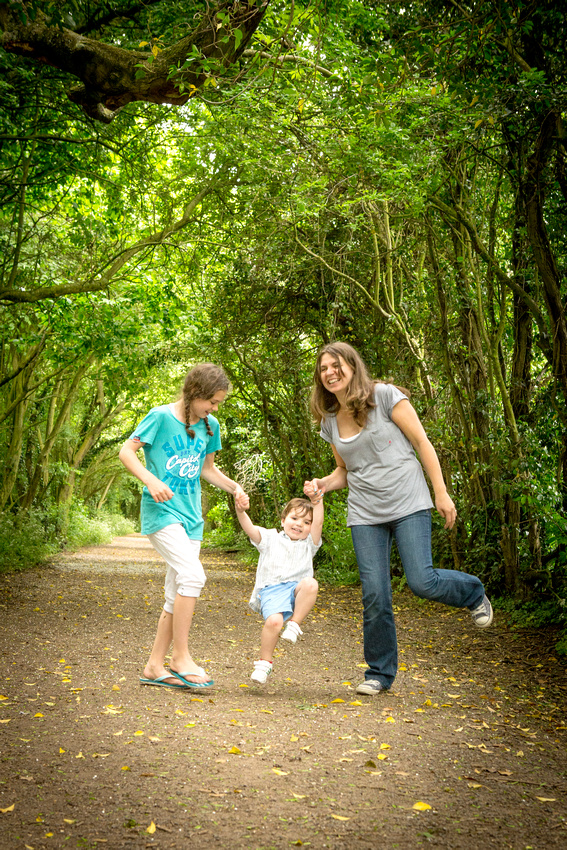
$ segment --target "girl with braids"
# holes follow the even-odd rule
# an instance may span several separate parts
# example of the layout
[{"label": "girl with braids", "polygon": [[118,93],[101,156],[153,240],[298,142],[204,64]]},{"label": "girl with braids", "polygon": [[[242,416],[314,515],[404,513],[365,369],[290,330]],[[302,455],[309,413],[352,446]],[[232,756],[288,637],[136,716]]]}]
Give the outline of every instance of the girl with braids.
[{"label": "girl with braids", "polygon": [[[206,581],[205,574],[199,558],[203,527],[200,478],[234,495],[236,503],[242,510],[248,507],[249,500],[241,487],[218,469],[214,462],[215,452],[221,448],[219,423],[212,414],[224,400],[229,390],[229,382],[222,368],[210,363],[200,363],[190,370],[185,379],[181,398],[174,403],[152,408],[120,450],[119,457],[126,468],[144,484],[141,506],[142,533],[147,535],[154,548],[166,560],[165,600],[152,650],[140,680],[141,684],[175,688],[206,688],[214,684],[206,672],[193,661],[188,648],[188,637],[196,602]],[[173,646],[169,670],[164,667],[165,655],[173,641]],[[142,447],[147,465],[142,464],[137,454]]]},{"label": "girl with braids", "polygon": [[397,641],[392,606],[390,575],[390,544],[395,539],[409,588],[418,596],[469,610],[476,627],[489,627],[493,617],[492,608],[479,578],[459,571],[433,568],[431,548],[431,497],[417,453],[431,482],[435,497],[435,507],[445,520],[445,528],[452,528],[456,519],[456,508],[447,492],[438,458],[405,391],[393,385],[372,380],[359,354],[348,343],[336,342],[323,347],[317,358],[311,404],[321,437],[330,444],[336,461],[336,469],[326,477],[305,483],[305,491],[310,497],[349,486],[347,524],[350,528],[362,584],[364,653],[367,666],[364,680],[357,688],[357,693],[373,695],[390,688],[397,672]]}]

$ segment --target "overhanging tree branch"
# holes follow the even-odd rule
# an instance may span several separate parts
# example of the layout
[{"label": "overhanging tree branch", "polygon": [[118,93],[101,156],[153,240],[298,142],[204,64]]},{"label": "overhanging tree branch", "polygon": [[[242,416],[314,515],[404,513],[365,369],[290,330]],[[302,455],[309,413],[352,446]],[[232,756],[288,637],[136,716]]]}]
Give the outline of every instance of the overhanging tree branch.
[{"label": "overhanging tree branch", "polygon": [[[46,16],[38,11],[34,20],[25,15],[26,6],[0,2],[0,46],[9,52],[50,65],[78,78],[83,84],[68,91],[68,96],[92,118],[108,124],[126,104],[135,101],[178,105],[184,103],[203,86],[211,74],[207,67],[212,62],[221,72],[237,61],[243,54],[266,11],[269,0],[238,2],[220,3],[206,10],[197,28],[189,35],[174,44],[151,53],[126,49],[83,36],[69,29],[50,25]],[[16,12],[24,10],[23,21]]]},{"label": "overhanging tree branch", "polygon": [[75,294],[100,291],[106,289],[111,283],[114,277],[133,257],[146,249],[162,244],[172,235],[182,230],[191,220],[197,208],[206,196],[210,194],[216,189],[217,181],[213,180],[197,193],[186,206],[182,216],[176,222],[161,230],[153,233],[137,242],[110,260],[105,269],[96,279],[72,281],[65,283],[28,290],[15,288],[8,288],[0,291],[0,302],[19,303],[32,303],[51,298]]}]

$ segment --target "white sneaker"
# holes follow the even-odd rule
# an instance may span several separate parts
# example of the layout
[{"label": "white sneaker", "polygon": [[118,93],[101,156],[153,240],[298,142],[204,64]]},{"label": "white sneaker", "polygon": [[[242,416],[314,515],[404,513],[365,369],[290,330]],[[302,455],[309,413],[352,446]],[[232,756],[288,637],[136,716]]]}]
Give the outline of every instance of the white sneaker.
[{"label": "white sneaker", "polygon": [[485,628],[491,625],[493,618],[493,610],[490,602],[486,594],[479,606],[470,611],[473,620],[476,626],[480,628]]},{"label": "white sneaker", "polygon": [[371,679],[367,679],[357,686],[356,690],[357,694],[374,695],[386,690],[382,684],[379,680]]},{"label": "white sneaker", "polygon": [[296,622],[289,620],[281,636],[282,639],[290,642],[295,644],[299,636],[303,634],[303,633],[299,626]]},{"label": "white sneaker", "polygon": [[263,660],[258,660],[254,662],[254,670],[250,677],[253,681],[261,684],[265,683],[272,672],[273,666],[272,662],[270,662]]}]

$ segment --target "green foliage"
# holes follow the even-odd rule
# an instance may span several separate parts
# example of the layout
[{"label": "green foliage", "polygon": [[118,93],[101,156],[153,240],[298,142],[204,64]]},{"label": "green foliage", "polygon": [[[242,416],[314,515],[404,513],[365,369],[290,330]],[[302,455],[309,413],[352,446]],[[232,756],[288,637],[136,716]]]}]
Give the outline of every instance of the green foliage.
[{"label": "green foliage", "polygon": [[203,547],[216,548],[241,548],[248,539],[241,530],[236,528],[226,500],[219,500],[215,506],[208,511],[205,519],[206,521],[203,539]]},{"label": "green foliage", "polygon": [[81,503],[75,503],[71,511],[69,524],[66,539],[66,547],[73,550],[92,545],[98,545],[109,543],[115,536],[131,534],[136,530],[134,523],[120,515],[103,512],[94,513],[88,510]]},{"label": "green foliage", "polygon": [[44,511],[32,511],[23,516],[17,517],[7,513],[0,513],[0,572],[11,572],[23,570],[37,566],[53,555],[58,548],[55,539],[55,524]]},{"label": "green foliage", "polygon": [[[475,571],[495,592],[531,596],[562,623],[562,604],[548,605],[546,594],[565,595],[566,405],[557,366],[566,359],[552,349],[559,332],[547,312],[544,281],[527,234],[524,200],[543,120],[553,110],[565,112],[565,18],[550,0],[514,6],[482,0],[473,7],[430,0],[405,5],[331,0],[325,4],[271,4],[254,38],[252,74],[233,69],[179,110],[130,104],[109,127],[94,126],[68,101],[54,70],[0,55],[0,123],[3,165],[0,183],[0,282],[10,298],[1,303],[2,404],[7,413],[0,425],[0,460],[4,473],[1,503],[15,510],[66,512],[76,496],[90,507],[69,514],[75,546],[101,539],[99,504],[134,515],[141,489],[116,460],[117,448],[151,406],[173,400],[191,363],[212,359],[227,368],[234,390],[220,412],[223,440],[217,463],[232,477],[252,466],[258,473],[251,486],[253,520],[272,527],[286,499],[301,493],[304,479],[329,473],[334,460],[311,422],[307,404],[316,349],[334,337],[357,346],[375,376],[409,387],[460,513],[455,536],[434,527],[435,564]],[[132,16],[117,19],[80,1],[45,6],[58,25],[71,13],[80,32],[151,53],[188,32],[199,3],[151,3]],[[560,278],[557,303],[565,303],[565,154],[559,131],[548,137],[553,156],[541,173],[542,219]],[[318,572],[323,581],[358,581],[341,494],[329,498]],[[229,503],[222,493],[210,512],[207,539],[233,548],[240,540]],[[215,184],[177,230],[191,199],[213,179]],[[130,258],[96,288],[117,258]],[[19,303],[46,288],[53,297]],[[81,292],[68,292],[69,282],[79,282]]]},{"label": "green foliage", "polygon": [[317,580],[331,584],[343,586],[358,584],[360,580],[351,538],[350,531],[346,526],[347,507],[345,495],[332,495],[325,500],[325,517],[323,529],[323,544],[316,557],[315,565]]}]

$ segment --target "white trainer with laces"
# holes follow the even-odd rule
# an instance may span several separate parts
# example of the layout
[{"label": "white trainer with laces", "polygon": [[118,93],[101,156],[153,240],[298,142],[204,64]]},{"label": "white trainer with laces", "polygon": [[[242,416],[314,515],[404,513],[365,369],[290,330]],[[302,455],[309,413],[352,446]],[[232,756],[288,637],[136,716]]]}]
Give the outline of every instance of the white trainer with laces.
[{"label": "white trainer with laces", "polygon": [[261,660],[254,661],[254,669],[250,677],[252,681],[262,684],[266,683],[267,679],[271,675],[273,667],[272,662]]},{"label": "white trainer with laces", "polygon": [[299,636],[303,634],[303,633],[299,626],[296,622],[289,620],[281,636],[282,639],[290,642],[295,644]]},{"label": "white trainer with laces", "polygon": [[485,628],[491,625],[493,618],[493,610],[490,602],[487,596],[485,595],[480,605],[470,611],[473,621],[478,628]]}]

